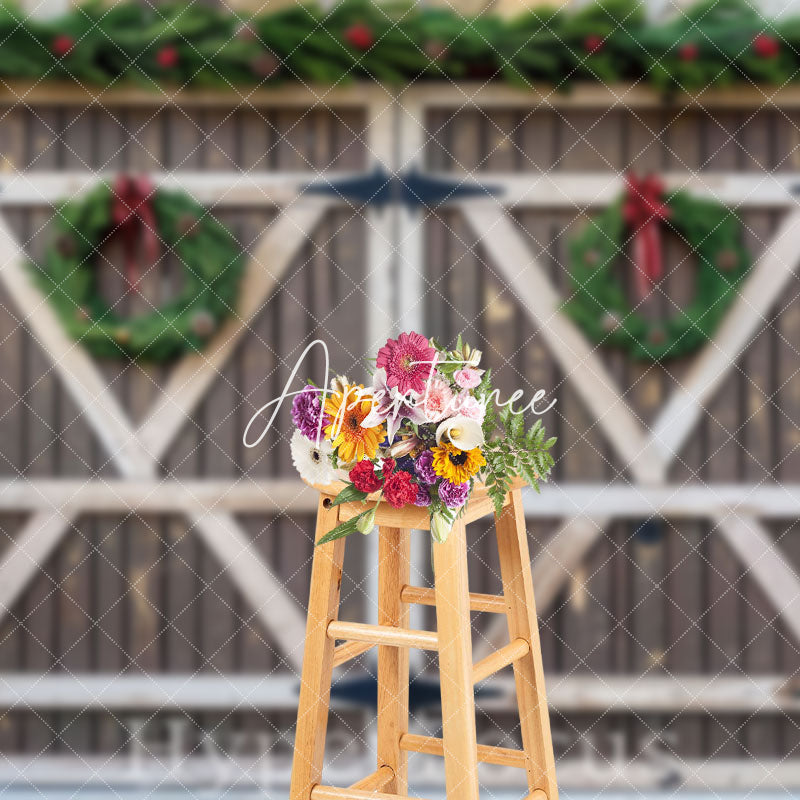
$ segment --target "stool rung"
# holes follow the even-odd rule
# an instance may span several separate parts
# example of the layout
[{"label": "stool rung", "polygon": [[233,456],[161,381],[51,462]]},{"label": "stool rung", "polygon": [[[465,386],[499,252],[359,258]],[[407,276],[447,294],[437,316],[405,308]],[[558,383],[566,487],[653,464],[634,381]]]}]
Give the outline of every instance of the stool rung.
[{"label": "stool rung", "polygon": [[[506,614],[507,610],[505,599],[501,596],[477,593],[470,593],[470,610],[477,612],[482,612]],[[435,606],[435,593],[434,589],[405,585],[401,591],[401,598],[402,602],[431,606]]]},{"label": "stool rung", "polygon": [[356,782],[349,787],[350,790],[359,790],[376,792],[384,790],[388,783],[394,778],[395,774],[393,769],[387,765],[383,765],[374,772],[362,779]]},{"label": "stool rung", "polygon": [[473,668],[473,683],[478,683],[503,668],[526,656],[530,650],[529,644],[525,639],[517,638],[511,642],[475,664]]},{"label": "stool rung", "polygon": [[328,625],[327,634],[330,639],[349,640],[369,643],[373,645],[383,645],[431,650],[438,650],[438,637],[436,632],[398,628],[391,626],[374,625],[362,623],[334,621]]},{"label": "stool rung", "polygon": [[403,795],[390,794],[365,790],[357,790],[349,788],[339,788],[330,786],[316,785],[311,792],[311,800],[420,800]]},{"label": "stool rung", "polygon": [[[526,769],[526,756],[524,751],[508,748],[478,744],[477,749],[478,760],[481,762]],[[400,749],[407,751],[440,756],[444,756],[444,747],[442,739],[437,737],[428,737],[415,734],[404,734],[400,740]]]},{"label": "stool rung", "polygon": [[547,795],[545,791],[538,789],[530,793],[524,800],[547,800]]},{"label": "stool rung", "polygon": [[342,644],[335,647],[334,654],[333,666],[337,667],[370,650],[375,646],[368,642],[347,641]]}]

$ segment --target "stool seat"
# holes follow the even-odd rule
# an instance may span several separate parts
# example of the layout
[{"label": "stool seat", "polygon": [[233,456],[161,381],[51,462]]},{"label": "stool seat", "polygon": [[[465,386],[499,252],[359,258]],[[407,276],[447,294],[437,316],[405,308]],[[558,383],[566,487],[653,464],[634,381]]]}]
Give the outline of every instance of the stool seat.
[{"label": "stool seat", "polygon": [[[474,486],[468,506],[456,520],[446,541],[432,544],[434,588],[410,586],[410,531],[429,528],[428,509],[409,506],[397,510],[382,499],[378,504],[375,521],[378,526],[378,624],[338,621],[338,612],[346,536],[314,547],[305,645],[289,800],[407,800],[409,751],[443,757],[447,800],[479,800],[478,762],[486,762],[525,769],[530,800],[557,800],[558,793],[526,531],[521,496],[522,480],[516,479],[506,494],[500,515],[482,483]],[[326,785],[321,780],[333,669],[374,648],[378,650],[377,767],[375,772],[345,789]],[[477,745],[474,686],[509,665],[514,669],[522,742],[522,750]],[[439,661],[442,717],[442,738],[425,737],[409,732],[409,649],[413,647],[436,652]],[[494,512],[503,594],[496,596],[469,592],[468,582],[466,524]],[[509,642],[479,662],[472,663],[471,612],[503,613],[508,620]],[[363,502],[333,503],[345,483],[313,487],[320,492],[315,541],[365,509]],[[436,631],[412,630],[408,623],[411,604],[433,605],[436,609]],[[379,498],[377,493],[366,500],[374,504]]]},{"label": "stool seat", "polygon": [[[416,530],[429,530],[430,524],[428,509],[409,505],[397,510],[384,500],[381,500],[376,511],[375,524],[379,526],[408,528]],[[494,506],[485,486],[482,482],[475,482],[466,509],[461,518],[466,525],[493,512]],[[339,522],[344,522],[362,513],[369,504],[374,504],[380,496],[379,491],[369,495],[364,502],[354,502],[344,503],[339,506]],[[334,497],[348,485],[343,482],[335,482],[325,485],[307,484],[328,498]],[[522,478],[517,477],[512,480],[509,495],[505,498],[508,505],[511,492],[526,485]]]}]

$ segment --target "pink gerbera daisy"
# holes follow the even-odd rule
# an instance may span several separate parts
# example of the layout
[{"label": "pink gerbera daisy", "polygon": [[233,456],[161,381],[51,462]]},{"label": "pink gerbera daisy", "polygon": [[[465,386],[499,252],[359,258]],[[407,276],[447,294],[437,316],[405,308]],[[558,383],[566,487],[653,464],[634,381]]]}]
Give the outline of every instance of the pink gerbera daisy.
[{"label": "pink gerbera daisy", "polygon": [[433,364],[436,352],[425,337],[415,332],[401,333],[396,340],[389,339],[385,345],[378,351],[376,366],[385,368],[387,384],[390,388],[396,388],[403,395],[413,392],[422,393],[433,369]]}]

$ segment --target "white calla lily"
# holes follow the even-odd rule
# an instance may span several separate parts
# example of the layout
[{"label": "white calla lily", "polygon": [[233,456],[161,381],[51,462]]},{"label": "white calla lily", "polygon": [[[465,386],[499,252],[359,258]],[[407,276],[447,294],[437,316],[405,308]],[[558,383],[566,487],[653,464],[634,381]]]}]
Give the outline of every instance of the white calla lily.
[{"label": "white calla lily", "polygon": [[440,445],[443,438],[462,451],[471,450],[484,444],[484,438],[481,424],[476,421],[465,416],[458,415],[445,420],[438,425],[436,432],[436,442]]}]

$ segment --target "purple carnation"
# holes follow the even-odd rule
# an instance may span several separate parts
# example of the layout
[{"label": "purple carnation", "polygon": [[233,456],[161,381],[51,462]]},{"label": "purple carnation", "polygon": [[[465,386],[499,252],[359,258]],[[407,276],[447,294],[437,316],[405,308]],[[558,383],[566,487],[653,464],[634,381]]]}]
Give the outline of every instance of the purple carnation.
[{"label": "purple carnation", "polygon": [[417,458],[414,465],[414,469],[419,479],[424,483],[428,485],[434,484],[438,478],[433,469],[433,454],[431,450],[424,450]]},{"label": "purple carnation", "polygon": [[[294,396],[291,412],[292,419],[295,425],[305,437],[313,441],[317,440],[318,432],[330,422],[329,416],[322,412],[321,397],[321,390],[311,385],[307,385],[301,392]],[[322,424],[320,429],[320,420],[322,416]]]},{"label": "purple carnation", "polygon": [[448,508],[458,508],[464,505],[469,495],[470,490],[470,486],[469,482],[459,483],[452,483],[447,480],[442,480],[438,488],[439,496]]},{"label": "purple carnation", "polygon": [[417,488],[417,496],[413,504],[420,507],[427,507],[431,505],[431,497],[428,488],[418,483]]}]

